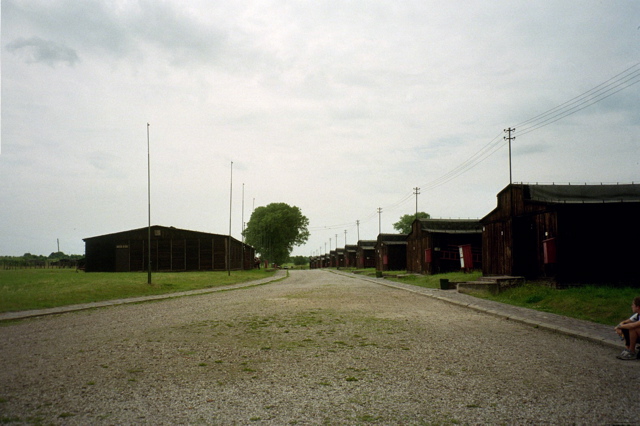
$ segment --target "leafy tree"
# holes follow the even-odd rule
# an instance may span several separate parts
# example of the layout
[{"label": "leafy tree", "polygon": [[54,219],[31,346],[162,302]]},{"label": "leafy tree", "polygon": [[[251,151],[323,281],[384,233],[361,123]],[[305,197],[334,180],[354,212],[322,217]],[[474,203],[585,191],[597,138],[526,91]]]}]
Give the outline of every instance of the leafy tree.
[{"label": "leafy tree", "polygon": [[256,208],[252,214],[244,233],[246,243],[253,246],[262,257],[281,265],[287,261],[294,246],[302,245],[308,240],[309,232],[307,228],[309,221],[297,206],[290,206],[285,203],[274,203]]},{"label": "leafy tree", "polygon": [[56,260],[68,258],[68,257],[64,252],[58,251],[60,252],[52,252],[48,257],[48,259],[56,259]]},{"label": "leafy tree", "polygon": [[416,214],[406,214],[400,217],[399,221],[393,224],[394,229],[396,229],[399,233],[404,234],[409,234],[411,231],[413,221],[417,218],[430,218],[429,214],[425,212],[419,212]]}]

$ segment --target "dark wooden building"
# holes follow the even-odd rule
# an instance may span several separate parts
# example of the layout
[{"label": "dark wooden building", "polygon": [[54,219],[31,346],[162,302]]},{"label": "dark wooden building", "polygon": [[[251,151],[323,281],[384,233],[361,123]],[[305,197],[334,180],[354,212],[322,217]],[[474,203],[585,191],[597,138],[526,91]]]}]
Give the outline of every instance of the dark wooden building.
[{"label": "dark wooden building", "polygon": [[344,248],[337,248],[336,251],[336,267],[340,268],[345,266],[345,260],[346,262],[345,255],[346,253]]},{"label": "dark wooden building", "polygon": [[375,268],[376,266],[375,246],[377,241],[375,240],[360,240],[357,242],[356,255],[356,266],[361,269],[366,268]]},{"label": "dark wooden building", "polygon": [[355,245],[345,245],[345,267],[355,268],[356,266],[356,258],[357,246]]},{"label": "dark wooden building", "polygon": [[336,267],[338,266],[338,262],[337,249],[333,249],[335,250],[331,250],[329,254],[329,267]]},{"label": "dark wooden building", "polygon": [[376,254],[376,271],[406,270],[407,255],[407,234],[379,234],[378,237],[375,248]]},{"label": "dark wooden building", "polygon": [[314,269],[318,268],[317,263],[317,259],[319,259],[315,256],[310,256],[309,259],[309,269]]},{"label": "dark wooden building", "polygon": [[483,227],[483,271],[485,275],[505,275],[522,276],[532,279],[548,279],[558,284],[609,283],[640,285],[637,279],[637,264],[640,252],[640,184],[604,185],[544,185],[512,184],[503,189],[497,196],[497,207],[481,220]]},{"label": "dark wooden building", "polygon": [[[227,235],[220,235],[161,226],[151,226],[151,270],[156,271],[192,271],[252,269],[254,265],[255,249]],[[149,227],[137,229],[83,239],[85,240],[86,272],[115,272],[146,271],[148,267],[148,255],[149,251],[148,234]],[[230,245],[230,269],[227,265],[228,260],[227,249]]]},{"label": "dark wooden building", "polygon": [[[479,220],[451,219],[415,219],[412,225],[412,229],[407,238],[407,263],[406,268],[408,272],[427,274],[433,274],[482,268],[482,226]],[[461,262],[461,250],[464,255],[463,266]]]}]

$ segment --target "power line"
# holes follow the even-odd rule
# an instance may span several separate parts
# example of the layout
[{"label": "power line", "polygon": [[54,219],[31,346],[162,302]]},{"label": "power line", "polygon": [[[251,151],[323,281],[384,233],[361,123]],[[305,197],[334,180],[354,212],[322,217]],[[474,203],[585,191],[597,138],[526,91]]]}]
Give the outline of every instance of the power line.
[{"label": "power line", "polygon": [[[581,94],[559,105],[516,125],[516,127],[522,127],[532,122],[538,121],[540,119],[556,112],[570,105],[577,103],[580,105],[584,103],[584,99],[592,95],[599,96],[595,94],[615,84],[615,86],[605,91],[609,91],[635,78],[640,77],[640,70],[637,70],[630,72],[631,70],[640,66],[640,63],[636,63],[608,80]],[[629,86],[638,82],[638,81],[632,82]]]},{"label": "power line", "polygon": [[[518,133],[521,136],[532,132],[562,119],[609,97],[640,82],[640,69],[633,70],[639,67],[640,63],[636,63],[608,80],[581,94],[559,105],[518,124],[514,127],[522,127]],[[422,186],[426,190],[433,189],[446,183],[467,172],[491,156],[503,146],[504,141],[500,139],[501,133],[480,150],[454,169],[440,177]]]},{"label": "power line", "polygon": [[[522,136],[549,125],[584,109],[640,82],[640,69],[635,69],[640,67],[640,62],[635,64],[602,83],[583,93],[559,105],[520,123],[515,126],[521,128],[517,135]],[[443,175],[431,181],[421,185],[422,189],[427,191],[443,185],[472,169],[490,157],[503,147],[506,139],[502,139],[502,131],[487,144],[459,165]],[[416,194],[408,193],[398,201],[385,207],[384,210],[391,210],[402,205]],[[356,222],[350,222],[343,224],[310,228],[312,230],[334,229],[350,225]],[[380,214],[377,210],[364,217],[359,223],[367,222]]]},{"label": "power line", "polygon": [[[442,185],[452,180],[476,166],[491,156],[501,147],[503,142],[501,132],[486,145],[460,165],[442,176],[429,183],[424,184],[420,187],[425,190],[429,190]],[[392,204],[382,207],[385,211],[392,210],[408,202],[415,194],[411,192],[405,195],[398,201]],[[309,228],[310,231],[332,230],[343,227],[349,224],[339,224],[327,226],[321,226]],[[371,210],[370,213],[363,218],[359,223],[365,223],[375,218],[378,214],[378,210]]]},{"label": "power line", "polygon": [[470,157],[465,161],[455,168],[441,176],[421,186],[425,190],[430,190],[445,184],[470,170],[488,158],[503,146],[502,133],[501,132],[493,138],[493,139],[477,152]]},{"label": "power line", "polygon": [[[526,127],[518,134],[522,135],[527,134],[560,120],[566,117],[582,110],[611,96],[631,86],[640,82],[640,78],[631,82],[625,86],[620,88],[618,87],[630,80],[630,79],[602,93],[571,108],[561,112],[537,124]],[[634,78],[640,77],[639,73]],[[617,88],[618,89],[612,92],[610,91]]]}]

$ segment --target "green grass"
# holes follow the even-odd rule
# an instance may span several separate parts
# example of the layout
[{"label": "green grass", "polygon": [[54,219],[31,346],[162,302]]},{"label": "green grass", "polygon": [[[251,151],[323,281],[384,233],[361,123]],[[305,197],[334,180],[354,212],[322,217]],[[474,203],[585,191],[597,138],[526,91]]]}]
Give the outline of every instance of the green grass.
[{"label": "green grass", "polygon": [[494,296],[486,294],[480,297],[500,302],[558,314],[608,325],[614,325],[627,318],[632,314],[630,306],[633,298],[640,295],[640,288],[624,288],[609,286],[588,286],[563,289],[554,289],[540,283],[532,282],[522,286],[506,290],[499,294]]},{"label": "green grass", "polygon": [[[554,289],[542,283],[530,282],[522,286],[508,289],[497,295],[479,293],[474,296],[509,304],[562,315],[570,317],[608,325],[614,325],[627,318],[632,314],[630,306],[634,297],[640,296],[640,288],[623,288],[605,285],[599,286],[586,286],[563,289]],[[451,282],[472,281],[482,276],[482,272],[474,272],[468,273],[456,272],[452,273],[429,275],[409,275],[396,277],[388,276],[388,280],[400,282],[428,288],[440,288],[440,279],[447,279]],[[375,270],[360,270],[361,274],[375,276]],[[397,272],[384,273],[390,275],[397,274]]]},{"label": "green grass", "polygon": [[[449,273],[430,275],[417,275],[413,274],[405,275],[401,274],[397,277],[390,276],[386,279],[393,281],[400,282],[428,288],[440,288],[440,279],[447,279],[451,282],[472,281],[477,279],[482,276],[482,272],[472,272],[468,273],[460,272],[453,272]],[[393,273],[389,272],[392,276]],[[394,273],[398,274],[398,272]]]},{"label": "green grass", "polygon": [[308,263],[303,265],[295,265],[294,263],[288,262],[290,263],[285,263],[279,266],[284,269],[299,270],[307,270],[310,268],[309,267]]},{"label": "green grass", "polygon": [[17,269],[15,270],[0,270],[0,312],[6,312],[39,309],[124,298],[173,293],[177,292],[222,286],[265,278],[274,275],[273,271],[258,270],[242,271],[232,271],[230,277],[228,272],[210,272],[153,273],[151,285],[147,284],[147,273],[91,273],[77,272],[72,269]]}]

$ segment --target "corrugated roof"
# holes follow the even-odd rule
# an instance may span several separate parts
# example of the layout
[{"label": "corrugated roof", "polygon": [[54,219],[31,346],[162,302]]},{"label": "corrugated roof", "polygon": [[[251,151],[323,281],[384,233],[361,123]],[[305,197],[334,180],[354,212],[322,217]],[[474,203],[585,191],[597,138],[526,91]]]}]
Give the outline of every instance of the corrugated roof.
[{"label": "corrugated roof", "polygon": [[[161,230],[186,234],[190,234],[192,238],[196,237],[200,238],[221,237],[227,239],[228,235],[189,230],[178,228],[171,226],[152,225],[151,228],[152,232],[152,236],[154,240],[158,238],[155,234],[154,230]],[[107,239],[120,238],[132,235],[141,234],[147,234],[149,227],[142,227],[144,228],[139,228],[123,231],[102,235],[91,237],[83,238],[84,243],[102,239]],[[244,244],[249,247],[251,247],[233,237],[231,237],[232,240]],[[162,238],[165,238],[165,232],[163,232]]]},{"label": "corrugated roof", "polygon": [[615,202],[640,202],[640,184],[618,184],[614,185],[523,185],[525,198],[533,201],[537,201],[553,203],[592,203]]},{"label": "corrugated roof", "polygon": [[362,248],[365,249],[374,249],[377,242],[376,240],[359,240],[357,244],[357,246]]},{"label": "corrugated roof", "polygon": [[402,241],[406,242],[407,238],[407,234],[379,234],[378,237],[377,242],[381,241],[387,243],[387,242]]},{"label": "corrugated roof", "polygon": [[[221,236],[226,237],[227,235],[216,234],[198,231],[189,230],[177,228],[170,226],[152,225],[151,228],[152,231],[157,229],[188,233],[191,233],[195,235],[210,236]],[[96,236],[84,238],[83,241],[99,238],[110,237],[115,237],[115,236],[148,231],[149,227],[144,227],[128,230],[112,233]]]},{"label": "corrugated roof", "polygon": [[420,221],[422,230],[435,233],[482,233],[482,226],[479,220],[473,219],[419,219]]}]

